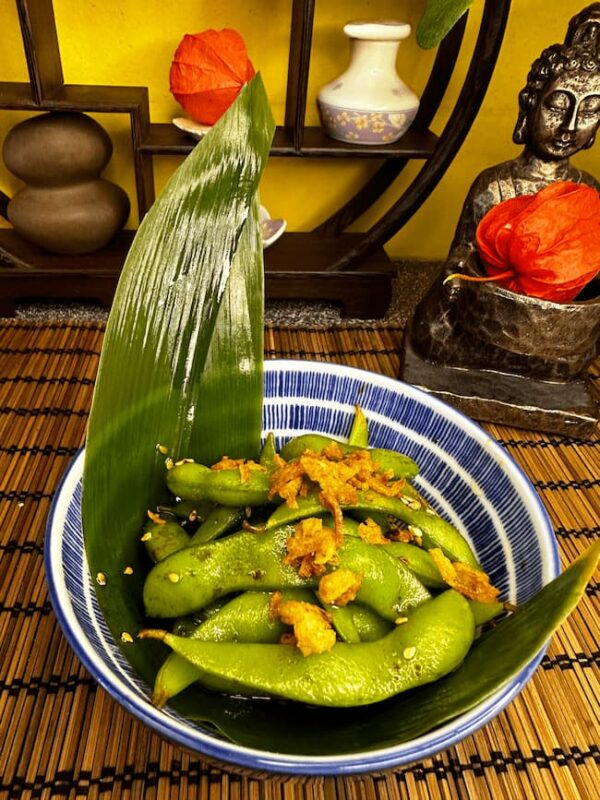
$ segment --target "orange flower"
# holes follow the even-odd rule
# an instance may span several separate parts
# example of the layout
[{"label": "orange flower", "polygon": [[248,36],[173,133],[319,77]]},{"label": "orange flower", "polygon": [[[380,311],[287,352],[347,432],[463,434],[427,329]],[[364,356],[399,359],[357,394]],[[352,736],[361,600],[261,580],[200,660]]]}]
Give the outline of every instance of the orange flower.
[{"label": "orange flower", "polygon": [[587,185],[561,181],[553,183],[531,196],[521,196],[504,201],[491,209],[478,225],[476,237],[480,255],[488,277],[509,289],[531,296],[558,302],[568,302],[574,299],[586,284],[591,281],[600,269],[600,196],[594,188]]},{"label": "orange flower", "polygon": [[176,50],[170,71],[170,90],[177,101],[196,121],[208,125],[214,124],[233,102],[243,85],[252,78],[255,73],[253,65],[249,60],[243,39],[235,30],[225,29],[218,31],[211,29],[192,35],[186,34]]}]

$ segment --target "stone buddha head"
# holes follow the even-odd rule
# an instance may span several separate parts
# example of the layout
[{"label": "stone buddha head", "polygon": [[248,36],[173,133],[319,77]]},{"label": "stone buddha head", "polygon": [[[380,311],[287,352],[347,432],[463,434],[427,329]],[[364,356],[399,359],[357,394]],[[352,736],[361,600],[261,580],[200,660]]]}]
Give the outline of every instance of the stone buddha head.
[{"label": "stone buddha head", "polygon": [[597,19],[586,18],[586,24],[572,27],[565,43],[553,45],[545,50],[533,64],[528,76],[526,85],[519,95],[519,115],[513,137],[515,143],[525,145],[526,149],[544,161],[561,161],[569,158],[579,151],[592,146],[600,123],[600,50],[597,45],[600,41],[600,3],[589,8],[596,10]]}]

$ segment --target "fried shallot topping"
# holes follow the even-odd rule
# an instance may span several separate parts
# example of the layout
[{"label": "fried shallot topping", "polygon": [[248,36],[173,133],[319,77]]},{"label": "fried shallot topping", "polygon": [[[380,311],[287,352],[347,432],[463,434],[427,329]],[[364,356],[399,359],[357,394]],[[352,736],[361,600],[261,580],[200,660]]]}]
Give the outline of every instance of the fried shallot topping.
[{"label": "fried shallot topping", "polygon": [[337,550],[341,542],[333,529],[324,526],[322,519],[313,517],[301,521],[295,526],[293,535],[286,540],[287,554],[284,558],[284,564],[296,567],[300,576],[306,578],[316,575],[323,575],[326,564],[335,564],[338,560]]},{"label": "fried shallot topping", "polygon": [[305,602],[292,600],[280,601],[277,605],[278,615],[282,622],[292,626],[296,645],[305,657],[315,653],[323,653],[332,649],[336,640],[336,635],[330,621],[329,615],[319,606]]},{"label": "fried shallot topping", "polygon": [[386,538],[383,533],[380,525],[376,523],[371,517],[358,525],[358,535],[365,541],[372,544],[390,544],[389,539]]},{"label": "fried shallot topping", "polygon": [[428,550],[444,581],[451,587],[468,598],[485,603],[491,603],[496,602],[499,594],[499,589],[491,585],[489,577],[486,573],[462,562],[451,562],[438,547]]},{"label": "fried shallot topping", "polygon": [[256,471],[267,472],[266,467],[251,460],[239,459],[232,459],[227,456],[223,456],[219,462],[211,466],[211,470],[217,471],[233,469],[239,469],[241,481],[243,483],[249,480],[252,471]]},{"label": "fried shallot topping", "polygon": [[319,597],[325,604],[333,604],[337,606],[344,606],[355,599],[362,583],[362,575],[357,574],[346,568],[342,567],[334,571],[323,576],[320,580],[318,590]]},{"label": "fried shallot topping", "polygon": [[384,496],[401,496],[405,485],[404,480],[395,480],[391,471],[379,472],[379,465],[372,459],[368,450],[357,450],[345,455],[337,443],[333,442],[319,453],[307,449],[300,457],[287,462],[279,457],[276,460],[277,469],[272,473],[269,498],[278,496],[284,500],[290,508],[297,508],[297,498],[305,496],[314,491],[318,492],[319,502],[333,514],[336,532],[341,535],[343,521],[341,506],[355,504],[358,500],[358,493],[372,491]]}]

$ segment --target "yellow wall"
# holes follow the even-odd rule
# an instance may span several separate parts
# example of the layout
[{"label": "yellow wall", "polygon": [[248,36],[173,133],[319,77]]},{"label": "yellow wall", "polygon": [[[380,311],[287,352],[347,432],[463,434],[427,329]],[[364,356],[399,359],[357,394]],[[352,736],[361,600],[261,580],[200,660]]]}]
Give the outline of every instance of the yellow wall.
[{"label": "yellow wall", "polygon": [[[164,123],[182,112],[168,91],[168,73],[172,55],[183,34],[208,28],[235,27],[243,34],[254,66],[262,72],[277,122],[283,120],[291,0],[225,0],[217,3],[204,0],[103,0],[55,0],[54,5],[66,83],[145,85],[149,87],[152,121]],[[499,61],[483,107],[456,160],[424,206],[388,244],[388,251],[393,257],[440,258],[446,254],[463,200],[472,179],[485,167],[518,154],[511,140],[519,93],[531,64],[545,46],[563,39],[568,19],[585,5],[587,0],[514,0]],[[346,161],[271,158],[261,188],[262,200],[274,216],[287,217],[290,230],[308,230],[339,206],[378,165],[371,159]],[[346,68],[349,44],[340,29],[349,18],[398,18],[415,24],[426,2],[422,0],[318,0],[309,88],[307,124],[318,124],[315,99],[318,88]],[[27,80],[14,0],[0,0],[0,80]],[[113,140],[115,152],[104,176],[122,185],[134,199],[128,119],[122,115],[97,115]],[[401,46],[398,63],[399,74],[420,93],[430,72],[433,52],[420,50],[412,39]],[[459,65],[446,100],[433,126],[440,133],[455,101],[477,31],[483,0],[475,0]],[[419,169],[421,163],[414,161],[374,209],[354,227],[361,230],[377,219]],[[600,144],[575,158],[577,164],[600,177]],[[178,160],[174,158],[155,158],[155,172],[158,192]],[[18,112],[0,111],[0,141],[17,121],[29,115]],[[10,195],[22,184],[0,165],[0,188]],[[135,213],[128,226],[137,225]]]}]

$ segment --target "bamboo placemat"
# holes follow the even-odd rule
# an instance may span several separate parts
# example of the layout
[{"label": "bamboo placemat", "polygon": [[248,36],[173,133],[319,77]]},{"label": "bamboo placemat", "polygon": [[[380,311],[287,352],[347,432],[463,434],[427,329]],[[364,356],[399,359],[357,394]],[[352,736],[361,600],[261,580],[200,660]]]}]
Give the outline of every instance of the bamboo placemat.
[{"label": "bamboo placemat", "polygon": [[[434,758],[378,776],[309,779],[289,777],[254,778],[212,766],[160,738],[128,714],[95,684],[67,645],[49,604],[43,573],[43,533],[49,505],[60,478],[83,439],[103,334],[102,324],[36,324],[7,320],[0,322],[0,798],[177,798],[279,800],[394,800],[401,798],[598,798],[600,780],[599,649],[598,582],[591,584],[582,603],[553,639],[544,661],[522,694],[502,714],[476,734]],[[584,441],[490,425],[486,428],[522,465],[545,502],[557,534],[564,566],[572,561],[600,532],[600,438]],[[342,362],[396,377],[401,330],[397,327],[312,330],[266,329],[266,357],[287,357]]]}]

